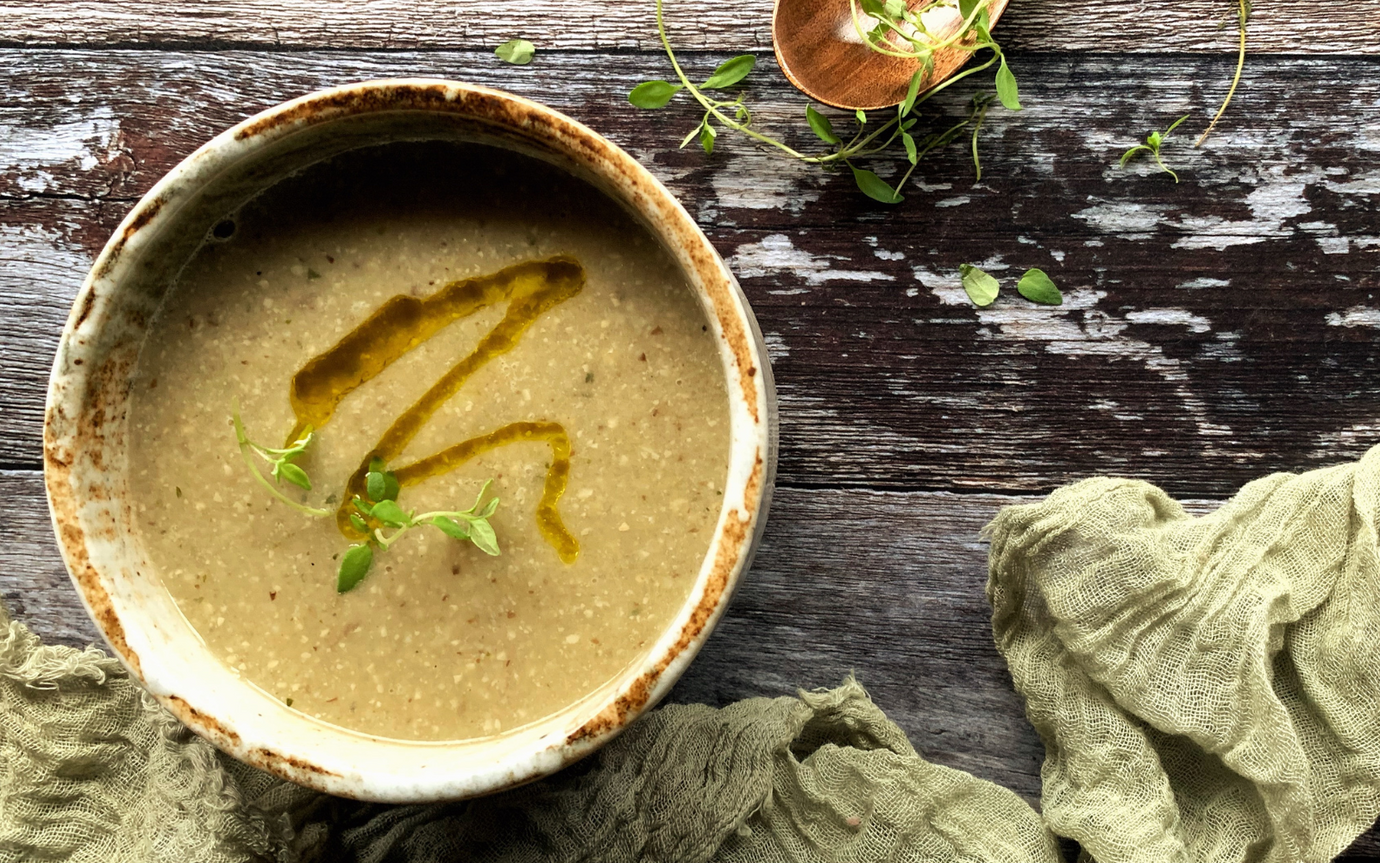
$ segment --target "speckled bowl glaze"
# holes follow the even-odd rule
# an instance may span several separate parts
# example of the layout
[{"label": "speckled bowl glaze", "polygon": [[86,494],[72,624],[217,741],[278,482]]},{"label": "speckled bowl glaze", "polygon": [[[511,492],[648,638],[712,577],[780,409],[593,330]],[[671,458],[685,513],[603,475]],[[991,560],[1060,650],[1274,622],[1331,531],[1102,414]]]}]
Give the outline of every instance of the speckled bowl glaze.
[{"label": "speckled bowl glaze", "polygon": [[[747,301],[724,263],[681,205],[632,157],[588,128],[544,106],[492,89],[439,80],[395,80],[359,83],[306,96],[264,112],[219,135],[172,170],[134,207],[97,259],[70,313],[51,375],[45,423],[45,478],[52,516],[64,559],[83,601],[115,653],[154,696],[184,723],[234,757],[295,782],[333,794],[374,801],[415,802],[464,798],[508,788],[550,773],[600,747],[665,694],[705,641],[751,558],[764,522],[772,486],[775,456],[775,400],[765,348]],[[687,603],[645,657],[596,692],[554,716],[509,734],[476,740],[430,743],[393,740],[342,730],[294,711],[237,676],[213,657],[176,607],[132,529],[139,493],[128,481],[127,423],[130,383],[149,324],[174,278],[217,220],[287,174],[350,149],[397,140],[457,140],[490,143],[541,158],[587,180],[635,214],[672,254],[700,299],[717,338],[731,404],[731,451],[723,505],[713,540]]]}]

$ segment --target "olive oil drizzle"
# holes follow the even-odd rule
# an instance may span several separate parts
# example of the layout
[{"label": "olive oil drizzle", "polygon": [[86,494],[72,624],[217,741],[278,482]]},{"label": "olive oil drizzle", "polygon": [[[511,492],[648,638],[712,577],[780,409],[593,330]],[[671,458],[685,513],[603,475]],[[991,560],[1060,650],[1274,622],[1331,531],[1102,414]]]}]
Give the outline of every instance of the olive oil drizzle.
[{"label": "olive oil drizzle", "polygon": [[[319,429],[329,421],[342,399],[449,324],[507,299],[510,303],[503,318],[466,358],[461,359],[394,421],[347,482],[337,514],[337,526],[348,539],[365,538],[350,522],[353,497],[367,498],[365,481],[371,460],[394,461],[445,402],[454,396],[474,373],[496,357],[513,349],[533,322],[548,310],[581,292],[585,283],[584,269],[574,258],[558,256],[548,259],[517,264],[490,275],[452,282],[423,299],[404,295],[392,297],[330,349],[308,361],[293,377],[290,399],[297,423],[287,439],[294,440],[308,427]],[[564,525],[556,506],[568,483],[571,450],[569,437],[559,422],[517,422],[454,445],[394,471],[402,487],[451,471],[489,450],[524,441],[546,441],[552,455],[536,517],[540,533],[566,563],[573,562],[579,551],[579,542]]]}]

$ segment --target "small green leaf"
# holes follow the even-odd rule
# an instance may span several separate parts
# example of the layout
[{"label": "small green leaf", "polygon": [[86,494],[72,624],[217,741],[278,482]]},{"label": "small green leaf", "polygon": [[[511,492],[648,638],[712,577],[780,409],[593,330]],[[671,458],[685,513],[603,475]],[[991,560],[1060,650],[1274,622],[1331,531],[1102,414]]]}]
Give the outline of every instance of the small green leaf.
[{"label": "small green leaf", "polygon": [[535,54],[535,46],[530,41],[523,39],[514,39],[500,45],[495,51],[496,55],[505,62],[516,65],[525,65],[531,62]]},{"label": "small green leaf", "polygon": [[630,92],[628,100],[634,106],[643,109],[658,109],[664,107],[684,86],[674,85],[665,81],[655,80],[641,83]]},{"label": "small green leaf", "polygon": [[359,532],[365,534],[369,533],[367,524],[357,513],[349,513],[350,524]]},{"label": "small green leaf", "polygon": [[372,517],[390,526],[397,527],[406,527],[411,521],[410,517],[394,500],[383,500],[375,503],[371,513]]},{"label": "small green leaf", "polygon": [[474,515],[478,518],[482,518],[486,519],[492,516],[498,507],[499,503],[499,498],[491,498],[482,508],[478,508]]},{"label": "small green leaf", "polygon": [[276,473],[283,479],[306,490],[311,490],[311,484],[308,475],[303,469],[296,465],[289,462],[282,462],[278,467]]},{"label": "small green leaf", "polygon": [[857,109],[855,112],[855,117],[857,121],[860,125],[865,125],[867,121],[865,112],[861,109]]},{"label": "small green leaf", "polygon": [[375,456],[370,459],[369,463],[368,470],[372,472],[384,472],[386,469],[386,462],[381,458]]},{"label": "small green leaf", "polygon": [[447,517],[441,516],[437,516],[430,521],[431,524],[439,529],[448,536],[461,541],[470,539],[471,535],[468,524],[459,523]]},{"label": "small green leaf", "polygon": [[739,82],[751,72],[755,64],[755,56],[748,54],[737,56],[720,65],[706,82],[701,85],[701,89],[725,89]]},{"label": "small green leaf", "polygon": [[1120,166],[1124,167],[1128,161],[1143,151],[1147,151],[1151,148],[1145,145],[1137,145],[1127,150],[1122,156],[1120,160]]},{"label": "small green leaf", "polygon": [[961,264],[959,270],[964,289],[971,301],[978,307],[985,307],[992,304],[997,297],[1000,289],[997,280],[979,268],[968,264]]},{"label": "small green leaf", "polygon": [[855,181],[862,192],[871,198],[883,203],[893,204],[902,201],[903,197],[872,171],[855,167],[850,165]]},{"label": "small green leaf", "polygon": [[1049,305],[1061,305],[1063,300],[1062,295],[1058,288],[1043,270],[1036,268],[1031,268],[1025,272],[1019,281],[1017,287],[1018,292],[1024,297],[1032,302]]},{"label": "small green leaf", "polygon": [[371,470],[366,475],[366,493],[371,500],[378,501],[386,499],[386,484],[383,473]]},{"label": "small green leaf", "polygon": [[879,18],[885,16],[885,8],[883,0],[861,0],[861,7],[865,14],[875,18]]},{"label": "small green leaf", "polygon": [[478,548],[485,553],[492,556],[497,556],[501,553],[493,529],[487,521],[482,519],[473,521],[469,524],[470,532],[470,541]]},{"label": "small green leaf", "polygon": [[830,144],[841,144],[840,140],[834,131],[830,120],[811,105],[807,105],[806,110],[807,121],[814,134],[823,141]]},{"label": "small green leaf", "polygon": [[973,13],[978,4],[979,0],[959,0],[959,11],[964,20],[967,20]]},{"label": "small green leaf", "polygon": [[700,142],[706,154],[712,154],[717,133],[716,129],[706,120],[702,125],[700,131]]},{"label": "small green leaf", "polygon": [[918,154],[916,144],[913,137],[907,132],[903,130],[901,133],[902,142],[908,159],[913,166],[918,162]]},{"label": "small green leaf", "polygon": [[1163,140],[1161,133],[1157,131],[1151,131],[1147,137],[1147,143],[1152,150],[1158,150]]},{"label": "small green leaf", "polygon": [[490,479],[485,481],[476,497],[474,505],[467,511],[472,513],[478,509],[490,487],[491,487],[494,480]]},{"label": "small green leaf", "polygon": [[367,544],[352,545],[341,557],[337,578],[337,593],[345,593],[354,588],[363,580],[370,570],[373,560],[373,548]]},{"label": "small green leaf", "polygon": [[1022,108],[1018,96],[1018,86],[1014,75],[1008,66],[1005,56],[1003,56],[995,80],[996,90],[1002,103],[1007,109],[1015,111]]},{"label": "small green leaf", "polygon": [[920,87],[925,75],[925,69],[917,69],[911,78],[906,97],[900,110],[902,116],[909,114],[913,108],[919,93]]},{"label": "small green leaf", "polygon": [[903,20],[905,15],[909,10],[905,0],[886,0],[883,9],[886,15],[891,19],[898,22]]},{"label": "small green leaf", "polygon": [[1190,115],[1184,115],[1178,119],[1166,129],[1164,136],[1167,138],[1169,134],[1173,132],[1176,128],[1186,120],[1187,120]]},{"label": "small green leaf", "polygon": [[366,516],[372,516],[372,510],[373,508],[356,495],[352,501],[353,506]]},{"label": "small green leaf", "polygon": [[400,485],[396,475],[390,471],[385,471],[383,474],[385,486],[383,499],[390,500],[396,500],[400,490]]}]

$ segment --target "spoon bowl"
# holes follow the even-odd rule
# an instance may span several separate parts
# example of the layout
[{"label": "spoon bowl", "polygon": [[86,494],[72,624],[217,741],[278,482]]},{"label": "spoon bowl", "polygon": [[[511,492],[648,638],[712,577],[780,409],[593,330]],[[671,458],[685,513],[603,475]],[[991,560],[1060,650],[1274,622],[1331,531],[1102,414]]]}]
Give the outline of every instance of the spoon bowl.
[{"label": "spoon bowl", "polygon": [[[871,110],[902,103],[919,60],[893,57],[874,51],[857,33],[849,0],[776,0],[772,26],[773,42],[778,63],[788,79],[811,99],[839,108]],[[934,52],[934,70],[923,85],[922,92],[932,89],[959,70],[973,55],[957,47]],[[926,13],[925,24],[938,40],[946,38],[959,29],[962,19],[956,7],[944,7]],[[1008,0],[992,0],[988,8],[993,27],[1005,9]],[[865,29],[872,20],[859,10]],[[924,3],[911,1],[912,9]]]}]

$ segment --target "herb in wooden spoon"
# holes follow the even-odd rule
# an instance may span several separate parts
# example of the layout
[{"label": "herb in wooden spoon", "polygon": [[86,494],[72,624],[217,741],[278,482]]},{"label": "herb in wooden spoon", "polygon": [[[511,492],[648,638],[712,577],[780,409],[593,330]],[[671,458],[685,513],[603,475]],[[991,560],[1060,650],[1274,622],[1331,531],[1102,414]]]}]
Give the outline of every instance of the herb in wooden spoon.
[{"label": "herb in wooden spoon", "polygon": [[1166,165],[1161,156],[1161,148],[1164,142],[1176,128],[1186,120],[1189,115],[1184,115],[1174,122],[1162,133],[1158,131],[1151,131],[1146,138],[1146,143],[1129,148],[1121,157],[1119,165],[1123,167],[1132,159],[1144,152],[1150,153],[1163,172],[1170,174],[1174,178],[1175,184],[1179,182],[1178,174]]},{"label": "herb in wooden spoon", "polygon": [[470,542],[486,554],[497,556],[500,552],[495,532],[488,520],[497,509],[499,501],[497,497],[484,501],[492,481],[485,482],[473,506],[466,510],[429,512],[420,514],[403,510],[396,501],[399,488],[397,477],[377,458],[371,464],[366,477],[367,501],[357,495],[352,502],[358,513],[351,513],[350,520],[356,530],[369,536],[366,541],[352,546],[342,555],[337,578],[337,592],[343,593],[353,589],[366,577],[372,566],[376,548],[384,552],[411,529],[431,525],[453,539]]},{"label": "herb in wooden spoon", "polygon": [[[756,65],[754,55],[740,55],[722,63],[708,79],[696,86],[683,70],[671,46],[664,21],[663,0],[656,0],[656,18],[659,37],[676,76],[676,83],[662,80],[642,82],[629,93],[628,102],[639,108],[650,110],[666,107],[681,91],[690,94],[703,111],[700,123],[682,139],[681,148],[698,139],[706,154],[712,154],[721,127],[731,129],[804,163],[826,166],[841,164],[848,166],[859,189],[876,201],[895,204],[904,199],[900,192],[924,154],[949,142],[968,125],[974,125],[974,156],[976,164],[976,131],[985,115],[987,102],[975,106],[968,119],[954,128],[928,136],[919,143],[911,131],[919,119],[911,115],[915,107],[954,83],[1000,62],[1010,81],[998,80],[998,94],[1009,109],[1019,110],[1014,80],[999,49],[986,30],[986,18],[974,11],[973,29],[980,44],[972,50],[993,49],[995,53],[987,62],[963,71],[921,94],[920,89],[927,73],[923,65],[912,76],[906,98],[896,106],[896,112],[871,131],[865,111],[855,111],[856,132],[846,139],[836,131],[831,121],[812,106],[806,106],[806,120],[813,133],[829,147],[821,153],[804,153],[754,128],[744,94],[722,99],[716,93],[741,83]],[[881,155],[900,142],[910,166],[893,186],[873,171],[854,162]],[[978,0],[984,12],[987,3]]]}]

